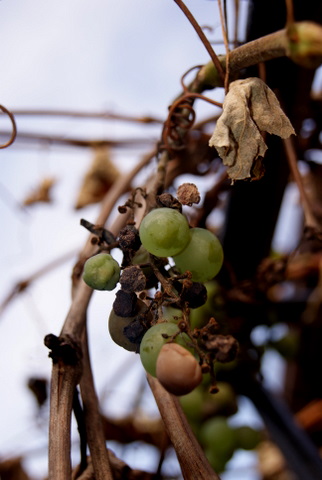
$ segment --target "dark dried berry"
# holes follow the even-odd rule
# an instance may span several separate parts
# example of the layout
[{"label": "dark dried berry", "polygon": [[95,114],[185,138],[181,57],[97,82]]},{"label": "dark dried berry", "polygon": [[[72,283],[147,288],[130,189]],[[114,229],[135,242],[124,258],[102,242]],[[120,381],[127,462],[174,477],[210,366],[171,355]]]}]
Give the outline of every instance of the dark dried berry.
[{"label": "dark dried berry", "polygon": [[192,282],[191,286],[187,287],[189,288],[184,287],[182,292],[181,297],[183,301],[187,302],[190,308],[197,308],[205,304],[207,300],[207,290],[204,284],[197,282]]},{"label": "dark dried berry", "polygon": [[145,289],[146,285],[146,277],[141,269],[138,265],[134,265],[124,269],[121,277],[120,282],[122,290],[129,292],[139,292]]},{"label": "dark dried berry", "polygon": [[127,225],[120,231],[119,236],[119,245],[122,250],[132,250],[136,251],[140,248],[141,244],[139,233],[137,229],[134,225]]},{"label": "dark dried berry", "polygon": [[129,341],[138,345],[139,345],[147,329],[144,326],[141,322],[139,318],[136,318],[135,320],[125,327],[124,326],[123,332],[125,336]]},{"label": "dark dried berry", "polygon": [[113,304],[113,309],[116,315],[122,317],[133,317],[137,312],[137,297],[134,293],[121,290],[116,293],[116,297]]}]

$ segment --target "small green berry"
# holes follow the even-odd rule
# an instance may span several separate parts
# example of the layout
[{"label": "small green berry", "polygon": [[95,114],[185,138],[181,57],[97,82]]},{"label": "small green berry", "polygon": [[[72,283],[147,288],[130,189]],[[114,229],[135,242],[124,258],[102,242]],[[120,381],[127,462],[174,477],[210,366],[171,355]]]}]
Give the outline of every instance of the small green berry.
[{"label": "small green berry", "polygon": [[119,280],[120,276],[120,267],[118,263],[111,255],[104,253],[100,253],[90,258],[85,262],[83,274],[83,279],[86,284],[90,287],[97,290],[113,290]]}]

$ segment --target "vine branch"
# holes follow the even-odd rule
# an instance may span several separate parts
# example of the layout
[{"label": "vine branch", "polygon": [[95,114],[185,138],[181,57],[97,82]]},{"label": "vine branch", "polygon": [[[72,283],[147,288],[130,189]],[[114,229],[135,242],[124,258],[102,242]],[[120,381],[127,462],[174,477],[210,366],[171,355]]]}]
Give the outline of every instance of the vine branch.
[{"label": "vine branch", "polygon": [[155,378],[148,374],[148,382],[155,398],[167,432],[173,446],[176,452],[182,471],[185,480],[220,480],[220,478],[214,471],[206,458],[189,425],[180,405],[178,398],[167,392]]},{"label": "vine branch", "polygon": [[1,145],[0,144],[0,149],[3,149],[8,147],[15,141],[17,134],[17,129],[15,119],[13,114],[7,108],[2,105],[0,105],[0,110],[2,110],[9,118],[11,122],[12,126],[11,136],[7,142]]}]

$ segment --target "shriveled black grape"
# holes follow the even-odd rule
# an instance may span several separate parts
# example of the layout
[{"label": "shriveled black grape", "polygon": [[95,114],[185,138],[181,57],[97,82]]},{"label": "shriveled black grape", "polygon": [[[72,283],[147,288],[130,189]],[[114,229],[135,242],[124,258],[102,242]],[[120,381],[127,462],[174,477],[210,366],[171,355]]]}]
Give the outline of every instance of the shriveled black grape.
[{"label": "shriveled black grape", "polygon": [[147,306],[142,300],[138,299],[137,304],[138,311],[135,316],[125,317],[118,316],[113,308],[109,316],[108,325],[109,332],[112,339],[115,343],[129,351],[138,352],[141,339],[146,330],[145,322],[148,315],[146,314],[147,310]]},{"label": "shriveled black grape", "polygon": [[138,345],[130,341],[124,334],[124,328],[128,327],[133,321],[135,317],[121,317],[117,315],[113,309],[112,310],[109,317],[108,326],[109,332],[112,339],[115,343],[127,350],[135,352],[138,350]]},{"label": "shriveled black grape", "polygon": [[137,296],[132,292],[127,292],[123,290],[119,290],[116,294],[115,299],[113,303],[113,309],[118,316],[123,317],[134,317],[137,312]]},{"label": "shriveled black grape", "polygon": [[146,277],[141,269],[138,265],[134,265],[124,269],[120,279],[121,289],[127,292],[139,292],[145,289],[146,285]]},{"label": "shriveled black grape", "polygon": [[183,289],[181,297],[184,301],[188,303],[190,308],[197,308],[205,304],[207,300],[207,290],[204,284],[197,282],[193,282],[191,286],[187,288],[186,287]]}]

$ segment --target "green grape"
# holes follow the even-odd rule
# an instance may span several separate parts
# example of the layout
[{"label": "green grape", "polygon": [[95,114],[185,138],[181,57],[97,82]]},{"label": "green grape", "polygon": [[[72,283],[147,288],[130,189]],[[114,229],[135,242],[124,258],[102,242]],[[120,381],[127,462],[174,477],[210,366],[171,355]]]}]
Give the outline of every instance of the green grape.
[{"label": "green grape", "polygon": [[140,247],[134,255],[133,254],[132,260],[132,264],[134,265],[138,265],[148,263],[150,262],[149,252],[141,245]]},{"label": "green grape", "polygon": [[113,290],[119,280],[120,276],[120,267],[118,263],[111,255],[104,253],[100,253],[90,258],[85,262],[83,274],[83,279],[86,284],[92,288],[98,290]]},{"label": "green grape", "polygon": [[204,394],[202,387],[199,386],[191,392],[184,396],[180,397],[180,403],[183,409],[183,410],[189,421],[200,421],[202,417],[203,412]]},{"label": "green grape", "polygon": [[236,413],[238,409],[236,393],[232,387],[229,383],[225,382],[218,381],[217,386],[219,390],[216,394],[209,395],[212,401],[210,405],[209,401],[209,410],[211,407],[214,414],[232,415]]},{"label": "green grape", "polygon": [[227,422],[227,418],[222,416],[218,416],[209,419],[202,424],[201,428],[199,433],[201,442],[204,446],[208,450],[213,452],[213,454],[220,457],[222,456],[227,459],[231,458],[232,455],[236,447],[236,435],[234,431]]},{"label": "green grape", "polygon": [[[176,324],[167,322],[163,322],[155,325],[148,329],[142,339],[140,347],[140,358],[145,370],[153,376],[156,377],[156,364],[159,353],[163,345],[169,341],[162,335],[172,336],[178,333],[178,328]],[[188,336],[184,333],[180,333],[175,337],[175,342],[186,348],[189,341],[190,341]]]},{"label": "green grape", "polygon": [[179,321],[183,319],[183,314],[182,310],[169,306],[167,306],[162,308],[162,319],[163,319],[169,322],[177,324],[178,322]]},{"label": "green grape", "polygon": [[237,442],[238,448],[246,450],[253,450],[259,443],[262,439],[262,435],[261,432],[247,425],[243,425],[236,428],[235,431]]},{"label": "green grape", "polygon": [[188,222],[185,216],[178,211],[173,209],[164,207],[152,210],[143,219],[140,226],[139,231],[141,241],[144,248],[154,255],[160,257],[165,257],[177,255],[179,253],[186,247],[190,239]]},{"label": "green grape", "polygon": [[212,449],[208,448],[205,450],[205,454],[210,464],[215,471],[216,473],[220,473],[224,472],[227,462],[230,460],[231,456],[221,455],[216,454]]},{"label": "green grape", "polygon": [[200,228],[194,228],[190,230],[190,241],[184,250],[177,255],[173,256],[174,261],[177,269],[182,273],[189,271],[191,272],[193,281],[202,283],[211,280],[219,271],[223,262],[223,252],[222,247],[217,237],[208,230]]}]

